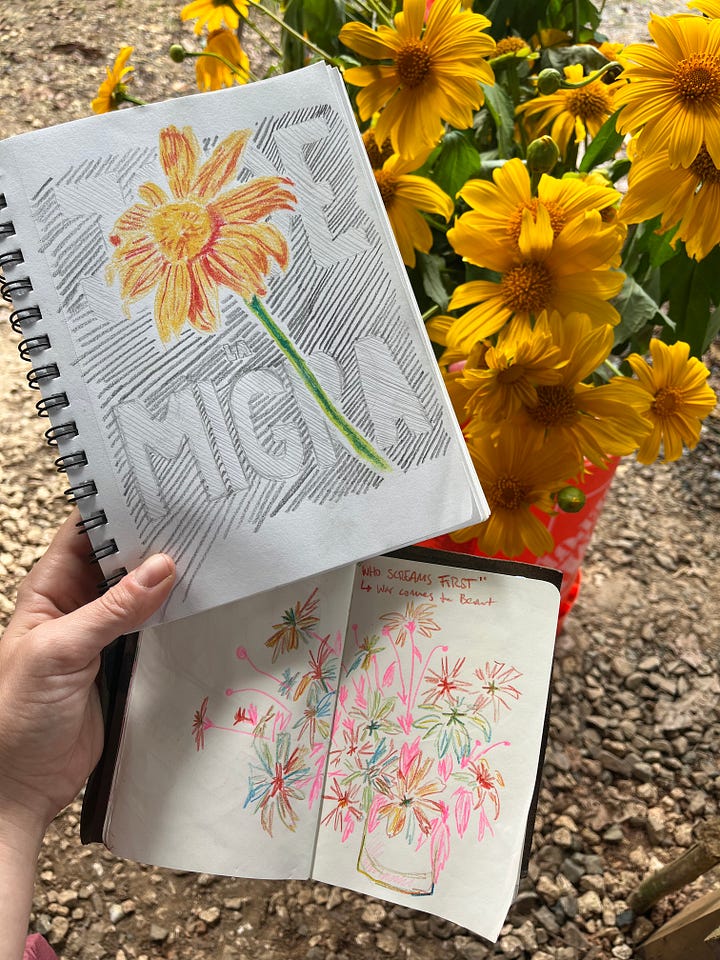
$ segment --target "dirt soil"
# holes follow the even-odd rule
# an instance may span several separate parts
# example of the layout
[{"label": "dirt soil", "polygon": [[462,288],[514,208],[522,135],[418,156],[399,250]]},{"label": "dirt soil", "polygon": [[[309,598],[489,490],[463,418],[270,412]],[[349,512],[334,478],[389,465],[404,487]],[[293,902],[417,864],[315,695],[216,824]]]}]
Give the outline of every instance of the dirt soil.
[{"label": "dirt soil", "polygon": [[[718,482],[720,478],[720,415],[710,417],[697,449],[677,464],[641,467],[629,461],[621,465],[584,568],[583,590],[558,644],[552,725],[529,872],[496,948],[450,923],[319,884],[222,879],[150,868],[119,860],[99,846],[81,847],[78,836],[79,801],[57,818],[48,833],[40,860],[32,926],[47,936],[61,957],[95,960],[151,957],[238,960],[357,960],[371,956],[479,960],[493,956],[558,960],[635,956],[635,945],[697,893],[720,884],[717,870],[664,902],[630,928],[618,928],[617,915],[643,875],[689,848],[698,822],[718,814],[719,610]],[[172,64],[163,53],[171,42],[192,37],[178,19],[183,0],[4,0],[0,13],[0,135],[6,136],[86,115],[105,68],[122,42],[136,46],[134,93],[152,101],[194,92],[192,66]],[[25,387],[25,370],[2,306],[0,320],[0,616],[7,620],[19,581],[43,551],[59,521],[69,512],[62,495],[66,483],[54,470],[34,408],[35,395]],[[649,8],[663,14],[685,10],[680,2],[606,3],[605,27],[612,40],[646,39],[645,21]],[[720,386],[720,350],[709,356],[715,390]],[[267,63],[250,44],[252,64],[261,75]]]}]

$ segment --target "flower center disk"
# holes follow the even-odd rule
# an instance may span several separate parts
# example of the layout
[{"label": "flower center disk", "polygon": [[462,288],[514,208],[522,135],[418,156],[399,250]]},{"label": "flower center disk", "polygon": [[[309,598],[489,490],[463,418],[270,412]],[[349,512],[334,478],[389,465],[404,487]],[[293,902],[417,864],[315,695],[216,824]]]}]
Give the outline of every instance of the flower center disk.
[{"label": "flower center disk", "polygon": [[690,167],[693,174],[703,183],[709,183],[720,184],[720,171],[713,162],[704,144]]},{"label": "flower center disk", "polygon": [[503,476],[496,479],[489,488],[488,497],[492,509],[504,509],[513,511],[518,509],[524,504],[528,489],[513,476]]},{"label": "flower center disk", "polygon": [[171,263],[191,259],[199,254],[207,245],[213,235],[213,223],[207,208],[191,201],[181,201],[162,205],[151,217],[149,223],[149,230],[162,254]]},{"label": "flower center disk", "polygon": [[419,40],[411,40],[406,42],[398,52],[396,58],[397,73],[403,86],[411,89],[417,87],[424,81],[431,69],[431,59],[426,42]]},{"label": "flower center disk", "polygon": [[569,91],[566,100],[567,110],[576,117],[580,117],[583,121],[592,120],[602,121],[612,110],[612,103],[609,95],[601,85],[596,88],[594,84],[583,88]]},{"label": "flower center disk", "polygon": [[554,286],[551,273],[543,262],[529,260],[511,268],[504,276],[501,283],[501,290],[505,305],[514,313],[537,313],[546,308],[551,300]]},{"label": "flower center disk", "polygon": [[570,424],[576,419],[577,412],[573,391],[565,385],[541,386],[537,387],[538,404],[528,409],[528,413],[533,420],[545,427],[560,426]]},{"label": "flower center disk", "polygon": [[384,204],[387,208],[394,197],[397,187],[397,178],[391,174],[382,170],[374,170],[375,177]]},{"label": "flower center disk", "polygon": [[710,102],[720,102],[720,58],[707,54],[694,54],[689,57],[678,62],[674,72],[673,79],[674,86],[680,98],[690,104],[702,104]]},{"label": "flower center disk", "polygon": [[652,409],[655,414],[663,419],[674,415],[677,411],[681,403],[679,392],[675,389],[667,387],[660,387],[657,392],[654,400],[652,404]]}]

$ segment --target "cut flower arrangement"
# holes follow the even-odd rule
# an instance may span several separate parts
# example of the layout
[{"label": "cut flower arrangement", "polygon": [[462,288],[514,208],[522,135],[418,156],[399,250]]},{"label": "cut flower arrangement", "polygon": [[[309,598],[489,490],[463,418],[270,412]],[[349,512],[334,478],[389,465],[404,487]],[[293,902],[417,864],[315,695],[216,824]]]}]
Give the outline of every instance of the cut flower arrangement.
[{"label": "cut flower arrangement", "polygon": [[[701,358],[720,327],[718,272],[720,268],[720,2],[693,0],[671,17],[650,16],[651,44],[620,45],[602,35],[601,13],[590,0],[529,0],[521,5],[511,0],[404,0],[401,6],[381,0],[290,0],[280,14],[256,0],[193,0],[181,10],[181,19],[193,23],[195,38],[172,45],[172,60],[194,62],[198,87],[204,91],[256,79],[242,44],[258,9],[277,22],[281,43],[272,42],[277,70],[291,70],[322,57],[342,70],[379,190],[438,357],[438,362],[492,512],[486,523],[452,534],[454,541],[494,556],[547,555],[554,546],[547,519],[558,512],[583,510],[582,482],[622,456],[635,454],[641,463],[675,460],[698,444],[702,421],[717,403]],[[123,46],[91,106],[98,113],[141,102],[135,95],[130,48]]]}]

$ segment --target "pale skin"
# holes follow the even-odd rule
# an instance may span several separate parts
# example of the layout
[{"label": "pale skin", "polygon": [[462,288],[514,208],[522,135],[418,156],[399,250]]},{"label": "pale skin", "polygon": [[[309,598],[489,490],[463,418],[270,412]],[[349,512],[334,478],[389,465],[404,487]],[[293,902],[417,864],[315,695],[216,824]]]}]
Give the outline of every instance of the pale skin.
[{"label": "pale skin", "polygon": [[166,600],[174,583],[175,569],[171,558],[156,553],[100,598],[97,594],[98,568],[88,563],[89,544],[85,535],[79,536],[75,527],[78,517],[75,513],[62,525],[44,557],[35,565],[19,589],[16,610],[0,642],[0,960],[20,960],[23,953],[32,898],[35,869],[43,835],[50,821],[76,796],[101,755],[104,729],[95,682],[103,648],[120,635],[137,630]]}]

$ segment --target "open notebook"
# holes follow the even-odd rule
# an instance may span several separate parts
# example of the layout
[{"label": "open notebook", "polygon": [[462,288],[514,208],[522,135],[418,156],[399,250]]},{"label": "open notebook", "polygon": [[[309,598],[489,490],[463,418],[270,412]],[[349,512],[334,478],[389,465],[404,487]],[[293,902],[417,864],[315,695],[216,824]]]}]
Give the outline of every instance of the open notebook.
[{"label": "open notebook", "polygon": [[313,878],[446,917],[490,939],[496,939],[513,898],[532,821],[542,755],[561,575],[545,568],[412,548],[283,587],[177,623],[148,629],[126,650],[129,669],[116,681],[118,697],[104,764],[87,796],[83,813],[85,841],[102,839],[117,855],[179,869],[257,878]]},{"label": "open notebook", "polygon": [[33,364],[28,379],[42,394],[38,409],[51,420],[46,439],[58,449],[57,469],[65,470],[104,575],[111,582],[154,550],[168,551],[178,564],[178,581],[158,620],[170,621],[469,524],[487,516],[486,505],[452,412],[338,71],[319,64],[267,81],[94,117],[15,137],[0,143],[0,266],[4,270],[3,296],[14,301],[13,326],[24,335],[20,354]]}]

